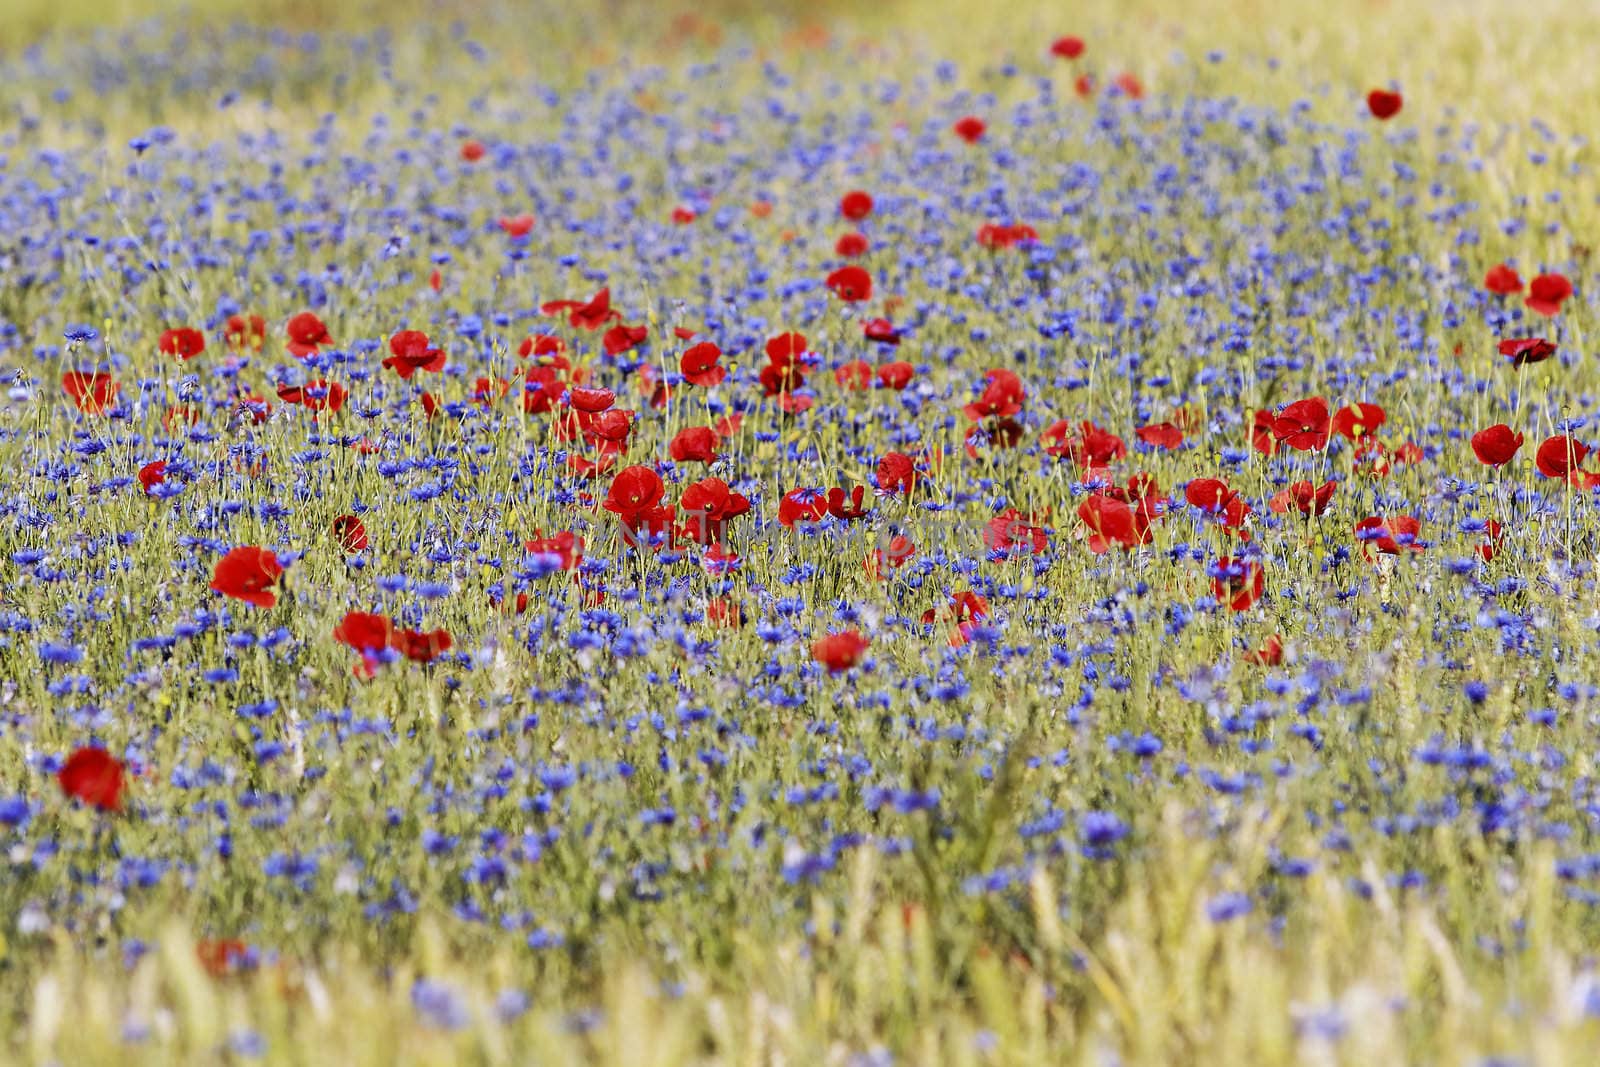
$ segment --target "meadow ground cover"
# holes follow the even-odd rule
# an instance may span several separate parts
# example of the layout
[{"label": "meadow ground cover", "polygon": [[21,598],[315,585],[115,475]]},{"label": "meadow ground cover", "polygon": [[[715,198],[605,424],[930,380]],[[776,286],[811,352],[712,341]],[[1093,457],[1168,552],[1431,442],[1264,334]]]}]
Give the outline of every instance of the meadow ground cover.
[{"label": "meadow ground cover", "polygon": [[1019,6],[979,21],[961,4],[790,12],[711,4],[690,15],[621,6],[231,4],[164,18],[149,4],[21,3],[0,24],[0,366],[7,393],[0,414],[0,1058],[33,1063],[1580,1063],[1600,1039],[1595,646],[1600,625],[1592,251],[1600,226],[1582,37],[1600,18],[1583,4],[1529,3],[1517,34],[1492,4],[1283,11],[1238,4]]}]

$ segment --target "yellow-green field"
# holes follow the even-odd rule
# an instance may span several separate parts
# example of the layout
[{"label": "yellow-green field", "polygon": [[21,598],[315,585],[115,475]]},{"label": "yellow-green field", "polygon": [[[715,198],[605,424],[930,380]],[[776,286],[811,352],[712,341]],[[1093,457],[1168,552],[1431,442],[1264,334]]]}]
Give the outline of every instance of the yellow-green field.
[{"label": "yellow-green field", "polygon": [[[1588,1064],[1600,1045],[1597,601],[1596,355],[1600,5],[1587,0],[920,2],[515,3],[510,0],[0,0],[0,466],[0,1063],[84,1064],[1163,1065]],[[749,500],[714,536],[630,507],[621,478],[644,468],[688,517],[690,484],[713,475]],[[264,605],[215,570],[228,551],[262,546],[274,561]],[[1285,407],[1316,396],[1358,418],[1302,446]],[[115,754],[115,804],[62,769],[71,753]],[[1527,440],[1502,467],[1469,442],[1495,423]],[[692,383],[682,352],[709,338],[727,378]],[[1555,310],[1522,299],[1535,275],[1571,279]],[[1303,518],[1292,493],[1335,479],[1332,508]],[[1554,357],[1513,363],[1497,345],[1539,335]],[[1250,520],[1186,491],[1224,479]],[[838,662],[815,643],[848,630],[870,650]],[[679,433],[711,426],[716,458],[681,455]],[[891,534],[917,539],[915,560],[880,574]],[[1364,98],[1394,84],[1404,109],[1380,123]],[[869,270],[873,293],[858,300],[836,274],[847,261]],[[201,329],[205,348],[180,362],[168,330]],[[354,639],[353,613],[384,615],[376,643]],[[1486,294],[1488,269],[1516,267],[1518,289]],[[871,214],[840,218],[849,190],[873,192]],[[302,343],[293,317],[314,310],[326,336]],[[606,286],[616,318],[573,310]],[[975,235],[997,224],[1033,227],[1013,244]],[[951,132],[963,114],[989,124],[971,145]],[[1086,42],[1076,61],[1048,54],[1063,33]],[[823,495],[857,487],[864,515]],[[574,531],[581,561],[543,541]],[[251,343],[230,315],[264,317]],[[916,472],[897,490],[885,455]],[[1106,88],[1132,73],[1143,99]],[[861,325],[884,317],[897,347]]]}]

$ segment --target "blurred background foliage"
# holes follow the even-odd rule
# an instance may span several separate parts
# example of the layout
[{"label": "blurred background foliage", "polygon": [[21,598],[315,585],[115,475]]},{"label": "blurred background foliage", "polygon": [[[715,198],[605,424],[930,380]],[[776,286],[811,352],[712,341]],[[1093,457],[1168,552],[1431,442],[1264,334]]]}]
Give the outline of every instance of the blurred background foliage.
[{"label": "blurred background foliage", "polygon": [[[802,57],[810,50],[847,48],[886,73],[905,74],[904,59],[933,53],[963,63],[977,82],[1009,60],[1034,70],[1053,36],[1070,32],[1090,41],[1089,66],[1107,77],[1129,69],[1160,93],[1177,57],[1198,68],[1213,50],[1228,56],[1227,92],[1250,100],[1277,101],[1309,84],[1347,109],[1351,92],[1394,82],[1404,90],[1409,108],[1491,122],[1541,119],[1559,128],[1581,128],[1583,110],[1600,98],[1600,67],[1587,47],[1566,47],[1565,42],[1600,41],[1600,4],[1590,0],[1205,0],[885,0],[667,0],[585,0],[564,4],[517,0],[5,0],[0,17],[0,57],[14,58],[30,46],[63,47],[97,33],[126,37],[129,50],[177,26],[193,36],[196,50],[240,26],[286,32],[285,53],[309,47],[303,35],[358,34],[379,26],[422,30],[413,38],[482,41],[509,78],[529,74],[556,85],[613,61],[643,64],[708,55],[729,42],[747,42],[767,57]],[[305,102],[328,102],[314,89]]]}]

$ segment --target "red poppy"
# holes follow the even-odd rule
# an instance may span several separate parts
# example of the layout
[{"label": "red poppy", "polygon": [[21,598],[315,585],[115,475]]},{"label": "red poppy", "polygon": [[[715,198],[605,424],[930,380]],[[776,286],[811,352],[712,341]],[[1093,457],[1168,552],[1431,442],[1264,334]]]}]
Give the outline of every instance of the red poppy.
[{"label": "red poppy", "polygon": [[593,414],[603,413],[615,405],[615,394],[609,389],[572,386],[567,395],[570,406],[577,411]]},{"label": "red poppy", "polygon": [[897,493],[910,493],[915,487],[918,477],[914,462],[911,457],[903,453],[891,451],[883,456],[877,464],[876,472],[878,487],[882,492]]},{"label": "red poppy", "polygon": [[744,625],[744,614],[742,606],[731,598],[721,597],[711,599],[706,603],[705,617],[708,622],[715,626],[726,629],[736,629]]},{"label": "red poppy", "polygon": [[843,521],[855,521],[865,517],[870,511],[870,507],[863,506],[865,487],[858,485],[853,487],[848,497],[848,504],[844,488],[831,488],[827,494],[827,513]]},{"label": "red poppy", "polygon": [[1126,72],[1117,75],[1113,80],[1113,84],[1125,95],[1131,99],[1140,99],[1144,94],[1144,89],[1141,81],[1133,74]]},{"label": "red poppy", "polygon": [[1515,432],[1506,424],[1497,424],[1475,433],[1470,442],[1474,454],[1481,463],[1495,467],[1500,467],[1511,460],[1524,443],[1525,438],[1522,433]]},{"label": "red poppy", "polygon": [[380,613],[348,612],[332,630],[334,640],[365,656],[376,653],[388,647],[393,629],[391,621]]},{"label": "red poppy", "polygon": [[682,225],[690,224],[696,220],[698,214],[691,208],[681,205],[674,208],[671,215],[671,219],[675,224]]},{"label": "red poppy", "polygon": [[1561,479],[1573,487],[1588,488],[1600,484],[1600,476],[1582,470],[1581,465],[1590,451],[1586,445],[1566,435],[1560,435],[1547,438],[1536,451],[1536,467],[1542,476]]},{"label": "red poppy", "polygon": [[847,192],[842,198],[840,204],[840,212],[843,217],[852,221],[858,221],[870,215],[874,206],[873,198],[867,193],[859,190]]},{"label": "red poppy", "polygon": [[382,361],[383,368],[394,370],[403,380],[408,380],[418,370],[440,373],[446,364],[446,354],[440,349],[431,347],[428,336],[421,331],[403,330],[393,335],[389,342],[391,356]]},{"label": "red poppy", "polygon": [[196,955],[204,970],[214,978],[224,978],[248,969],[252,963],[248,947],[244,942],[233,939],[214,939],[206,938],[196,942]]},{"label": "red poppy", "polygon": [[1532,279],[1525,302],[1526,306],[1538,314],[1545,316],[1553,316],[1559,313],[1562,303],[1573,294],[1573,288],[1569,280],[1561,274],[1542,274]]},{"label": "red poppy", "polygon": [[407,629],[394,631],[391,636],[390,646],[403,657],[411,661],[425,663],[431,662],[451,648],[453,643],[452,638],[448,631],[443,628],[428,632]]},{"label": "red poppy", "polygon": [[1510,359],[1514,367],[1520,368],[1525,365],[1540,363],[1550,358],[1557,349],[1557,345],[1542,338],[1508,338],[1500,341],[1498,347],[1499,353]]},{"label": "red poppy", "polygon": [[830,673],[840,673],[858,665],[871,643],[859,631],[852,629],[839,633],[830,634],[813,642],[811,651],[814,659],[825,666]]},{"label": "red poppy", "polygon": [[1484,285],[1487,290],[1498,295],[1507,295],[1521,291],[1523,287],[1523,281],[1515,270],[1505,264],[1501,263],[1489,269],[1485,277]]},{"label": "red poppy", "polygon": [[708,427],[688,427],[676,434],[669,445],[669,455],[676,462],[694,462],[712,463],[716,461],[719,439],[715,431]]},{"label": "red poppy", "polygon": [[1491,562],[1497,554],[1503,540],[1503,528],[1501,522],[1491,519],[1485,525],[1485,540],[1477,546],[1477,553],[1484,562]]},{"label": "red poppy", "polygon": [[526,237],[531,231],[535,223],[535,217],[530,214],[520,214],[516,216],[498,218],[498,225],[507,235],[514,239],[520,239]]},{"label": "red poppy", "polygon": [[1005,225],[986,223],[976,232],[976,241],[981,247],[992,250],[1007,249],[1017,245],[1038,242],[1038,233],[1032,226],[1027,224]]},{"label": "red poppy", "polygon": [[1401,110],[1403,101],[1400,93],[1381,89],[1374,89],[1367,94],[1367,104],[1370,112],[1373,116],[1381,121],[1390,119]]},{"label": "red poppy", "polygon": [[57,773],[58,783],[66,795],[102,811],[116,812],[121,810],[121,796],[124,786],[124,764],[101,748],[83,747],[72,751]]},{"label": "red poppy", "polygon": [[296,314],[289,319],[286,326],[289,352],[297,358],[302,358],[317,353],[322,345],[330,345],[334,343],[330,336],[324,323],[316,314],[307,311]]},{"label": "red poppy", "polygon": [[1185,500],[1227,530],[1243,530],[1252,509],[1246,500],[1220,480],[1211,478],[1203,478],[1190,481],[1185,488]]},{"label": "red poppy", "polygon": [[257,315],[233,314],[226,320],[224,338],[229,347],[235,350],[247,348],[260,349],[264,343],[266,332],[266,322],[263,316]]},{"label": "red poppy", "polygon": [[584,539],[570,530],[564,530],[547,538],[542,531],[536,530],[539,536],[522,544],[523,550],[534,555],[553,555],[562,561],[562,571],[570,571],[584,561]]},{"label": "red poppy", "polygon": [[300,387],[278,386],[277,395],[286,403],[301,405],[313,411],[327,410],[335,413],[341,410],[348,396],[347,391],[337,383],[332,383],[324,379],[316,379]]},{"label": "red poppy", "polygon": [[1284,652],[1284,647],[1281,637],[1274,635],[1269,637],[1262,647],[1245,655],[1244,659],[1248,662],[1258,665],[1267,666],[1276,666],[1282,663]]},{"label": "red poppy", "polygon": [[1075,433],[1067,421],[1061,420],[1041,431],[1040,439],[1048,455],[1070,458],[1076,466],[1086,471],[1102,468],[1126,456],[1126,446],[1121,438],[1089,421],[1080,422]]},{"label": "red poppy", "polygon": [[1069,35],[1060,37],[1054,40],[1050,47],[1050,53],[1057,57],[1067,59],[1076,59],[1085,52],[1085,43],[1081,38]]},{"label": "red poppy", "polygon": [[166,462],[158,460],[143,466],[138,470],[136,476],[145,494],[149,495],[155,486],[162,484],[165,480]]},{"label": "red poppy", "polygon": [[790,491],[780,499],[778,517],[780,524],[786,527],[792,527],[798,522],[817,522],[828,514],[828,495],[819,489],[807,488],[799,488]]},{"label": "red poppy", "polygon": [[989,550],[1011,554],[1020,548],[1036,555],[1047,550],[1049,542],[1049,530],[1040,523],[1048,521],[1048,511],[1042,516],[1026,515],[1013,507],[1007,507],[987,523],[983,535],[984,544]]},{"label": "red poppy", "polygon": [[853,303],[870,299],[872,292],[872,280],[870,274],[862,268],[852,265],[840,268],[830,273],[826,279],[826,284],[840,300]]},{"label": "red poppy", "polygon": [[1078,76],[1074,82],[1074,90],[1079,97],[1088,97],[1092,95],[1095,89],[1095,81],[1094,76],[1086,72]]},{"label": "red poppy", "polygon": [[366,528],[358,516],[347,514],[335,519],[331,525],[331,531],[335,539],[346,553],[355,553],[365,550],[369,544]]},{"label": "red poppy", "polygon": [[896,347],[900,344],[901,336],[891,321],[885,318],[874,318],[866,321],[863,325],[863,336],[868,340],[881,345]]},{"label": "red poppy", "polygon": [[1382,407],[1374,404],[1359,403],[1342,408],[1331,417],[1330,428],[1333,433],[1337,433],[1353,441],[1371,435],[1386,422],[1386,412]]},{"label": "red poppy", "polygon": [[723,352],[715,343],[703,342],[692,346],[684,352],[680,358],[680,370],[686,381],[693,385],[704,387],[714,386],[723,381],[727,370],[718,363]]},{"label": "red poppy", "polygon": [[916,554],[916,547],[905,535],[893,535],[885,548],[874,549],[868,556],[864,564],[867,574],[874,580],[881,580],[885,577],[884,568],[886,564],[892,570],[897,570],[911,560]]},{"label": "red poppy", "polygon": [[1280,513],[1286,511],[1291,504],[1303,515],[1309,517],[1320,517],[1327,511],[1338,484],[1336,480],[1330,480],[1318,486],[1309,481],[1297,481],[1275,496],[1271,503],[1273,510]]},{"label": "red poppy", "polygon": [[63,389],[79,410],[87,414],[103,414],[115,404],[120,386],[109,373],[103,372],[70,371],[61,377]]},{"label": "red poppy", "polygon": [[1008,417],[1019,413],[1026,398],[1026,392],[1020,377],[1008,369],[994,368],[985,373],[985,388],[978,399],[962,408],[968,418],[976,421],[989,417]]},{"label": "red poppy", "polygon": [[1233,559],[1229,557],[1221,557],[1213,570],[1213,595],[1217,600],[1225,602],[1232,612],[1242,612],[1254,605],[1264,592],[1264,570],[1259,562]]},{"label": "red poppy", "polygon": [[683,527],[684,537],[697,544],[704,545],[720,543],[726,535],[726,524],[750,511],[750,501],[743,495],[731,489],[722,479],[706,478],[686,488],[679,502],[680,513],[686,518]]},{"label": "red poppy", "polygon": [[969,144],[976,143],[983,138],[986,131],[986,125],[983,120],[975,116],[968,115],[954,123],[952,130],[958,137]]},{"label": "red poppy", "polygon": [[1076,511],[1088,532],[1088,548],[1096,554],[1105,554],[1114,543],[1127,551],[1145,542],[1138,531],[1133,510],[1127,503],[1101,493],[1095,493],[1086,498]]},{"label": "red poppy", "polygon": [[773,206],[770,202],[762,200],[758,200],[751,203],[749,210],[751,215],[759,219],[764,219],[770,216]]},{"label": "red poppy", "polygon": [[661,503],[665,493],[665,485],[659,474],[651,467],[636,464],[625,469],[614,476],[602,507],[618,515],[627,528],[637,531],[644,525],[658,525],[662,517]]},{"label": "red poppy", "polygon": [[898,391],[906,388],[914,376],[915,370],[911,364],[904,362],[897,361],[883,365],[878,369],[877,378],[880,384],[888,388]]},{"label": "red poppy", "polygon": [[1355,532],[1363,547],[1363,555],[1370,559],[1374,550],[1381,554],[1397,555],[1404,551],[1422,552],[1425,546],[1419,539],[1420,522],[1413,516],[1397,516],[1386,519],[1380,515],[1361,520],[1355,525]]},{"label": "red poppy", "polygon": [[592,331],[601,328],[608,321],[621,318],[621,314],[610,307],[609,288],[602,288],[588,302],[570,301],[551,301],[541,305],[541,314],[554,315],[567,310],[569,324],[573,327]]},{"label": "red poppy", "polygon": [[1280,446],[1275,433],[1276,418],[1271,412],[1264,410],[1257,410],[1252,417],[1251,438],[1252,447],[1255,451],[1270,456],[1276,454]]},{"label": "red poppy", "polygon": [[854,391],[864,391],[870,389],[873,377],[873,367],[860,359],[845,363],[834,370],[835,381],[843,388]]},{"label": "red poppy", "polygon": [[1288,405],[1273,420],[1273,433],[1278,442],[1299,451],[1317,451],[1326,447],[1330,432],[1330,417],[1326,402],[1320,397],[1314,397]]},{"label": "red poppy", "polygon": [[254,545],[235,547],[216,563],[210,587],[215,592],[263,608],[272,608],[277,601],[273,590],[284,571],[275,554],[268,550]]},{"label": "red poppy", "polygon": [[604,349],[609,356],[616,356],[628,351],[645,341],[648,335],[648,329],[644,326],[636,326],[618,325],[607,331],[602,339]]},{"label": "red poppy", "polygon": [[542,363],[558,362],[544,357],[558,357],[559,362],[564,365],[566,361],[559,358],[565,347],[564,341],[554,335],[536,334],[524,339],[517,352],[521,358],[538,357]]},{"label": "red poppy", "polygon": [[479,161],[486,154],[486,148],[481,142],[475,139],[469,139],[461,144],[460,155],[463,160],[470,163]]},{"label": "red poppy", "polygon": [[1184,439],[1183,431],[1171,422],[1164,422],[1136,428],[1135,432],[1140,441],[1151,446],[1166,450],[1174,449],[1180,446]]},{"label": "red poppy", "polygon": [[158,343],[159,350],[162,354],[174,356],[181,360],[187,360],[205,350],[205,338],[200,330],[187,327],[167,329],[160,335]]},{"label": "red poppy", "polygon": [[870,246],[868,238],[858,232],[850,232],[841,236],[836,243],[835,251],[840,257],[853,258],[865,254]]}]

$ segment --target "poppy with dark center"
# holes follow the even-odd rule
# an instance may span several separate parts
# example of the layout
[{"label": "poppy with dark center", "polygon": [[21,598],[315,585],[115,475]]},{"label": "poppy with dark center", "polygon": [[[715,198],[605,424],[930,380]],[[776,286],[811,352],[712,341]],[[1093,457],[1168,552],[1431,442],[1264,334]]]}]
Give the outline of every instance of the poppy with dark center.
[{"label": "poppy with dark center", "polygon": [[1494,467],[1500,467],[1511,460],[1524,443],[1525,438],[1522,433],[1515,432],[1506,424],[1497,424],[1474,434],[1470,442],[1473,453],[1480,463]]},{"label": "poppy with dark center", "polygon": [[954,123],[952,129],[956,136],[970,144],[976,143],[983,138],[986,131],[986,125],[984,121],[976,116],[969,115],[961,118]]},{"label": "poppy with dark center", "polygon": [[78,410],[86,414],[103,414],[114,406],[120,386],[109,373],[97,371],[71,371],[62,376],[62,387]]},{"label": "poppy with dark center", "polygon": [[1401,110],[1403,101],[1400,93],[1382,89],[1374,89],[1367,94],[1367,105],[1370,112],[1373,116],[1381,121],[1385,121],[1391,118]]},{"label": "poppy with dark center", "polygon": [[784,527],[792,527],[797,523],[815,523],[828,514],[828,501],[827,494],[819,488],[803,488],[793,489],[779,500],[778,520]]},{"label": "poppy with dark center", "polygon": [[962,408],[968,418],[977,421],[991,417],[1008,417],[1019,413],[1027,394],[1019,376],[1006,368],[995,368],[985,373],[985,386],[978,399]]},{"label": "poppy with dark center", "polygon": [[840,268],[830,273],[825,280],[826,285],[841,300],[848,303],[861,302],[870,299],[872,292],[872,280],[870,274],[862,268],[853,265]]},{"label": "poppy with dark center", "polygon": [[1359,403],[1342,408],[1331,417],[1330,428],[1333,433],[1337,433],[1353,441],[1373,435],[1386,421],[1386,412],[1381,406],[1364,403]]},{"label": "poppy with dark center", "polygon": [[1503,262],[1489,269],[1485,276],[1484,287],[1489,291],[1498,295],[1507,295],[1520,292],[1524,283],[1516,271]]},{"label": "poppy with dark center", "polygon": [[1319,396],[1289,404],[1273,420],[1273,433],[1278,442],[1298,451],[1319,451],[1327,446],[1331,428],[1331,420],[1326,402]]},{"label": "poppy with dark center", "polygon": [[1222,557],[1211,570],[1214,597],[1227,605],[1232,612],[1242,612],[1252,607],[1264,592],[1264,570],[1260,562]]},{"label": "poppy with dark center", "polygon": [[331,526],[331,531],[336,541],[346,553],[354,554],[365,550],[369,544],[366,528],[360,519],[351,513],[335,518]]},{"label": "poppy with dark center", "polygon": [[680,358],[680,370],[686,381],[695,386],[706,387],[714,386],[723,381],[726,375],[726,369],[717,362],[722,355],[721,349],[713,342],[702,342],[687,349]]},{"label": "poppy with dark center", "polygon": [[210,587],[214,592],[263,608],[271,608],[277,603],[274,589],[285,570],[276,555],[270,551],[254,544],[233,548],[216,563]]},{"label": "poppy with dark center", "polygon": [[1252,513],[1251,507],[1243,497],[1220,480],[1212,478],[1201,478],[1190,481],[1185,488],[1185,498],[1188,503],[1202,512],[1210,519],[1228,530],[1243,530],[1247,519]]},{"label": "poppy with dark center", "polygon": [[203,333],[197,329],[186,327],[167,329],[159,336],[158,347],[162,354],[174,356],[181,360],[187,360],[205,351],[205,341]]},{"label": "poppy with dark center", "polygon": [[286,324],[287,344],[288,351],[297,358],[304,358],[320,351],[321,346],[334,344],[323,321],[314,313],[307,311],[292,316]]},{"label": "poppy with dark center", "polygon": [[66,795],[102,811],[116,812],[121,810],[121,797],[124,786],[124,764],[103,749],[84,747],[73,751],[57,772],[58,783]]},{"label": "poppy with dark center", "polygon": [[733,490],[720,478],[706,478],[687,487],[679,500],[679,513],[684,518],[683,529],[685,538],[700,546],[721,543],[726,535],[726,524],[750,511],[750,502],[744,495]]},{"label": "poppy with dark center", "polygon": [[870,512],[870,507],[862,505],[865,495],[865,486],[855,485],[847,496],[845,490],[839,487],[830,489],[827,494],[827,513],[842,521],[851,522],[864,518]]},{"label": "poppy with dark center", "polygon": [[562,300],[547,302],[541,305],[541,313],[545,315],[555,315],[564,311],[568,312],[568,322],[573,327],[591,331],[601,328],[609,321],[621,318],[621,313],[611,308],[609,288],[602,288],[587,302]]},{"label": "poppy with dark center", "polygon": [[436,374],[442,371],[446,362],[446,355],[442,350],[431,347],[426,333],[413,330],[402,330],[391,336],[388,347],[392,355],[381,362],[384,368],[393,370],[404,380],[408,380],[418,369]]},{"label": "poppy with dark center", "polygon": [[1562,274],[1542,274],[1532,279],[1529,285],[1525,305],[1535,313],[1545,316],[1553,316],[1559,313],[1562,303],[1573,294],[1573,288],[1569,280]]},{"label": "poppy with dark center", "polygon": [[824,666],[830,673],[837,674],[856,666],[863,658],[870,643],[859,631],[853,629],[838,633],[830,634],[813,642],[812,647],[813,658]]},{"label": "poppy with dark center", "polygon": [[855,190],[846,193],[842,198],[840,204],[840,212],[843,217],[852,221],[858,221],[870,215],[874,207],[874,202],[870,194],[860,190]]},{"label": "poppy with dark center", "polygon": [[664,522],[670,521],[672,510],[662,504],[665,493],[665,485],[660,475],[650,466],[635,465],[618,472],[614,477],[602,506],[616,515],[630,531],[637,532],[646,527],[657,533]]},{"label": "poppy with dark center", "polygon": [[1510,359],[1514,367],[1519,368],[1525,365],[1540,363],[1550,358],[1557,351],[1557,345],[1542,338],[1508,338],[1500,341],[1498,345],[1499,354]]}]

